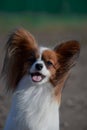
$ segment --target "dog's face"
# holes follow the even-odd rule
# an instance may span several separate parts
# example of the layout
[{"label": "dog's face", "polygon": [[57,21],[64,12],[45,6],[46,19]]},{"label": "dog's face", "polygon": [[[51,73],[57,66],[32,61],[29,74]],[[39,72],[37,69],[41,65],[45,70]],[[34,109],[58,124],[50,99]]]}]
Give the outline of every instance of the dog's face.
[{"label": "dog's face", "polygon": [[28,75],[30,80],[32,83],[40,85],[44,83],[49,82],[55,87],[58,86],[59,82],[65,80],[65,76],[66,78],[69,71],[76,62],[76,60],[78,56],[80,48],[78,42],[76,41],[69,41],[56,46],[55,48],[51,50],[51,49],[43,47],[38,47],[34,38],[30,33],[23,29],[18,29],[20,30],[17,30],[13,33],[12,33],[7,42],[7,48],[5,60],[3,68],[3,73],[6,77],[8,86],[8,90],[9,89],[15,90],[17,86],[18,82],[19,83],[23,76]]},{"label": "dog's face", "polygon": [[59,66],[58,62],[57,55],[54,51],[44,47],[40,47],[39,49],[38,47],[37,55],[35,55],[35,54],[30,57],[29,61],[30,61],[32,62],[30,67],[29,70],[29,74],[31,78],[32,82],[36,83],[37,84],[41,84],[46,82],[50,82],[51,78],[55,75],[56,71]]}]

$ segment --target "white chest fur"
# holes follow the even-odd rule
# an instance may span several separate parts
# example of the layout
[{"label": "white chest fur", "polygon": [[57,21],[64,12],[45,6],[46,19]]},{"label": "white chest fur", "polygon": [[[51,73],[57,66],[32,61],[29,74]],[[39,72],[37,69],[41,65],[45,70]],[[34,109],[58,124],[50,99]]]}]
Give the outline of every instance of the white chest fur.
[{"label": "white chest fur", "polygon": [[[54,100],[53,99],[52,92],[52,88],[49,84],[45,84],[42,86],[43,85],[37,86],[33,86],[29,85],[28,80],[23,79],[25,80],[21,82],[23,83],[20,83],[19,88],[14,94],[12,104],[11,110],[8,117],[6,124],[5,130],[59,130],[59,108],[58,103]],[[22,84],[22,88],[21,86]],[[30,86],[32,87],[29,87]]]}]

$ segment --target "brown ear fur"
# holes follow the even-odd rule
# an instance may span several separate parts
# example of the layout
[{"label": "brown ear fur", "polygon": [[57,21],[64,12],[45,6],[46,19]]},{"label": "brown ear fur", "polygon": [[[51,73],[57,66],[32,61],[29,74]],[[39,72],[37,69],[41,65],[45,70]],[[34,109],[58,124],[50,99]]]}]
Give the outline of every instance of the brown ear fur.
[{"label": "brown ear fur", "polygon": [[79,55],[80,50],[80,46],[78,42],[73,40],[74,41],[68,41],[59,45],[54,48],[54,50],[56,53],[58,57],[58,62],[60,65],[60,66],[57,71],[56,74],[54,82],[55,86],[55,97],[58,99],[56,100],[60,100],[61,94],[61,92],[65,83],[65,82],[67,79],[69,75],[69,71],[75,64]]},{"label": "brown ear fur", "polygon": [[6,85],[8,86],[8,90],[9,89],[15,90],[16,89],[16,85],[17,85],[19,81],[26,72],[26,67],[24,70],[25,65],[25,61],[26,62],[28,57],[30,56],[28,55],[32,55],[33,52],[37,51],[37,45],[34,38],[30,33],[23,29],[19,29],[15,31],[10,35],[10,36],[7,42],[6,47],[6,53],[3,67],[2,72],[3,76],[5,77],[7,82]]},{"label": "brown ear fur", "polygon": [[60,46],[56,46],[54,49],[56,53],[58,56],[58,61],[60,65],[60,69],[58,71],[58,75],[63,76],[63,74],[67,73],[75,64],[79,55],[80,50],[80,46],[78,42],[73,40],[74,41],[68,41],[59,45]]}]

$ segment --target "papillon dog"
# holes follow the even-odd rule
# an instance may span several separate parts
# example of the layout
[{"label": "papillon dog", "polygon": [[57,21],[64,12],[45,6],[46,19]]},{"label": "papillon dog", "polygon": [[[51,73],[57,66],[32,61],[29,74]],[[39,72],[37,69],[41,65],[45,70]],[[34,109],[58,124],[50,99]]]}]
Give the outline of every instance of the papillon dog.
[{"label": "papillon dog", "polygon": [[6,82],[7,90],[12,92],[13,94],[11,107],[6,123],[4,130],[59,130],[59,108],[61,101],[61,95],[63,88],[64,84],[68,77],[71,69],[75,64],[79,55],[80,50],[80,46],[78,42],[74,40],[64,42],[59,45],[57,45],[52,49],[50,49],[46,47],[39,47],[35,39],[29,32],[24,29],[21,28],[16,30],[10,35],[6,44],[6,52],[2,73]]}]

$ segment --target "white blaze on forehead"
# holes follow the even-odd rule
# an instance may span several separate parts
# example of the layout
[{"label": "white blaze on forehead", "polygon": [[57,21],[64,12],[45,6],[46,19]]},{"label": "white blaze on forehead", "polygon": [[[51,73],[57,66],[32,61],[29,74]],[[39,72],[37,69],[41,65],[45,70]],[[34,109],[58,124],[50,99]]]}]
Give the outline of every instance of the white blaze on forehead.
[{"label": "white blaze on forehead", "polygon": [[49,48],[45,47],[40,47],[40,53],[43,53],[43,51],[47,50],[51,50]]},{"label": "white blaze on forehead", "polygon": [[43,52],[46,50],[51,50],[48,48],[44,47],[40,47],[39,52],[39,56],[38,60],[41,60]]}]

